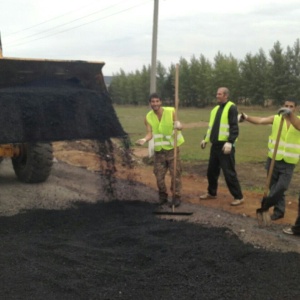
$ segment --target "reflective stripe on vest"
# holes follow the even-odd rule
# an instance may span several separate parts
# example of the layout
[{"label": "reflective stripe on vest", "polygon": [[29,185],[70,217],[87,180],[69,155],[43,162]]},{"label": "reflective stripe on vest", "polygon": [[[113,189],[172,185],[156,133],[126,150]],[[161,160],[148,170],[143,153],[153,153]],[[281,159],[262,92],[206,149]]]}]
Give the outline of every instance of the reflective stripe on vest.
[{"label": "reflective stripe on vest", "polygon": [[[151,125],[153,134],[154,142],[154,150],[159,151],[163,149],[170,150],[174,148],[174,138],[173,121],[173,117],[174,107],[163,107],[163,112],[161,120],[159,121],[157,116],[152,109],[146,116],[147,122]],[[180,146],[184,141],[183,135],[182,135],[181,131],[177,131],[177,145]]]},{"label": "reflective stripe on vest", "polygon": [[[293,164],[297,164],[299,160],[300,154],[300,133],[291,123],[288,129],[287,124],[285,120],[284,122],[281,134],[279,143],[276,155],[275,160],[280,161],[278,160],[283,160],[287,163]],[[279,128],[281,116],[276,115],[274,118],[271,135],[269,136],[268,149],[268,157],[272,158],[274,151],[277,136]]]},{"label": "reflective stripe on vest", "polygon": [[[236,104],[232,103],[234,102],[228,101],[223,110],[221,117],[219,130],[218,141],[228,141],[229,133],[228,113],[231,106]],[[217,112],[220,107],[220,105],[218,105],[211,111],[209,124],[205,139],[206,142],[209,142],[210,140],[211,131],[214,123]]]}]

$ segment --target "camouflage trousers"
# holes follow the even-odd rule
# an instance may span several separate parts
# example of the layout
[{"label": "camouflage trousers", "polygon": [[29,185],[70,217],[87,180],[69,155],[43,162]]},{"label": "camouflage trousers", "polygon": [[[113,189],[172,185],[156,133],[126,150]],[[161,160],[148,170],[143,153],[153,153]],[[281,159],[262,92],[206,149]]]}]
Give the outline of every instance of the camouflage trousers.
[{"label": "camouflage trousers", "polygon": [[181,190],[182,186],[181,181],[181,175],[182,171],[180,158],[179,155],[180,152],[178,147],[177,149],[175,183],[175,191],[173,191],[174,183],[174,149],[170,150],[166,150],[162,149],[161,151],[155,151],[154,156],[154,173],[156,177],[157,184],[159,195],[160,200],[165,200],[168,196],[167,189],[165,181],[165,177],[168,171],[169,171],[171,178],[171,185],[170,189],[173,195],[172,196],[180,199],[181,195]]}]

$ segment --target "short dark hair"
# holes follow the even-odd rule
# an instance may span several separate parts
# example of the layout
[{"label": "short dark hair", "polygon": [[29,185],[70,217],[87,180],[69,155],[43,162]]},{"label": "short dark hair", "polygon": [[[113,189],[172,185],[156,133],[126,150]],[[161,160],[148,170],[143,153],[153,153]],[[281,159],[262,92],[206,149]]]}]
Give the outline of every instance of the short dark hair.
[{"label": "short dark hair", "polygon": [[296,107],[297,105],[297,101],[295,97],[286,97],[284,100],[284,102],[289,101],[289,102],[293,102],[295,105]]},{"label": "short dark hair", "polygon": [[153,98],[157,98],[161,100],[160,95],[159,97],[158,93],[154,92],[156,93],[151,93],[149,97],[149,103]]}]

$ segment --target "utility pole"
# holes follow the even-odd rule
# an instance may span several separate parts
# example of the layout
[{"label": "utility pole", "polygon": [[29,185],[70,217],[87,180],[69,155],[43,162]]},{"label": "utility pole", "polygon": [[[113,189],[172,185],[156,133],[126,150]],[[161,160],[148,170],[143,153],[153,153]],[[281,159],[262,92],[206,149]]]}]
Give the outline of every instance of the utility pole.
[{"label": "utility pole", "polygon": [[3,58],[2,45],[1,36],[1,32],[0,34],[0,58]]},{"label": "utility pole", "polygon": [[153,25],[152,44],[152,55],[151,66],[150,85],[150,93],[156,92],[156,79],[157,59],[157,42],[158,22],[158,12],[159,0],[154,0],[154,6]]}]

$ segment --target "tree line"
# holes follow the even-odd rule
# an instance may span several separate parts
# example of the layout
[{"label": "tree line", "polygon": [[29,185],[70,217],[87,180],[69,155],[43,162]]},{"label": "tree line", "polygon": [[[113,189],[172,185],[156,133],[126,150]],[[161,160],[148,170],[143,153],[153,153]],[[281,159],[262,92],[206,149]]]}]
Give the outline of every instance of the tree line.
[{"label": "tree line", "polygon": [[[300,42],[298,38],[293,46],[288,46],[285,51],[278,40],[271,50],[266,54],[263,49],[259,49],[258,53],[254,55],[250,53],[246,54],[245,58],[239,61],[231,55],[225,55],[218,51],[212,63],[202,54],[197,58],[194,54],[189,61],[181,57],[179,61],[179,97],[181,106],[192,107],[203,107],[212,104],[215,100],[216,89],[221,86],[225,86],[229,88],[231,94],[229,99],[236,103],[248,105],[263,105],[268,101],[272,101],[274,105],[281,105],[283,100],[287,97],[293,97],[300,100]],[[144,66],[139,70],[127,74],[121,69],[119,73],[114,74],[108,90],[115,104],[121,104],[146,105],[148,100],[150,83],[150,66]],[[157,91],[161,96],[165,104],[173,104],[175,92],[175,64],[171,64],[168,68],[164,67],[158,60],[157,67]]]}]

